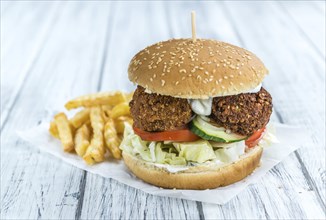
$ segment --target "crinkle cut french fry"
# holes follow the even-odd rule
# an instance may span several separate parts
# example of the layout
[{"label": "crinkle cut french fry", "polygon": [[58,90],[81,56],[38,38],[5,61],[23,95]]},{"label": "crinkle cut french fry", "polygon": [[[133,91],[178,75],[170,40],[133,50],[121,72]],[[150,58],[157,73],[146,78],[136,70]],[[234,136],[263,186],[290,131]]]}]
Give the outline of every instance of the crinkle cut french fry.
[{"label": "crinkle cut french fry", "polygon": [[75,150],[78,155],[82,157],[85,153],[87,149],[90,144],[90,138],[91,132],[89,127],[85,124],[76,130],[74,141],[75,139]]},{"label": "crinkle cut french fry", "polygon": [[75,114],[76,115],[69,120],[72,126],[77,129],[78,128],[87,121],[89,120],[90,109],[89,108],[85,108],[87,109],[84,109]]},{"label": "crinkle cut french fry", "polygon": [[109,117],[109,113],[106,112],[102,110],[101,114],[102,112],[102,117],[104,121],[104,125],[105,124]]},{"label": "crinkle cut french fry", "polygon": [[54,116],[55,123],[57,127],[59,136],[63,146],[64,151],[71,151],[74,149],[73,132],[70,125],[66,115],[65,114],[61,112]]},{"label": "crinkle cut french fry", "polygon": [[114,121],[115,127],[118,134],[122,134],[124,131],[125,126],[124,123],[126,122],[130,124],[131,125],[133,125],[133,121],[131,117],[125,116],[121,116],[117,118]]},{"label": "crinkle cut french fry", "polygon": [[57,127],[55,122],[53,121],[51,121],[50,124],[49,131],[52,136],[59,139],[59,136]]},{"label": "crinkle cut french fry", "polygon": [[119,104],[114,107],[113,108],[110,115],[113,119],[117,118],[121,116],[130,115],[130,108],[128,103],[126,102],[124,102]]},{"label": "crinkle cut french fry", "polygon": [[101,106],[102,110],[103,111],[108,114],[108,112],[110,112],[112,110],[113,106],[109,105],[103,105]]},{"label": "crinkle cut french fry", "polygon": [[121,159],[121,151],[119,148],[120,143],[121,141],[118,137],[117,131],[116,131],[114,122],[112,118],[109,118],[105,125],[104,132],[104,137],[107,148],[109,149],[115,159]]},{"label": "crinkle cut french fry", "polygon": [[91,126],[93,130],[93,136],[91,140],[91,143],[88,148],[83,158],[88,164],[93,164],[96,162],[100,162],[104,160],[104,156],[105,152],[103,136],[104,125],[104,121],[102,117],[102,112],[100,107],[92,107],[90,111],[90,116]]},{"label": "crinkle cut french fry", "polygon": [[125,101],[125,97],[124,96],[121,92],[117,91],[118,92],[103,92],[89,95],[81,96],[66,103],[65,106],[68,110],[80,107],[91,107],[101,105],[116,105],[120,103]]}]

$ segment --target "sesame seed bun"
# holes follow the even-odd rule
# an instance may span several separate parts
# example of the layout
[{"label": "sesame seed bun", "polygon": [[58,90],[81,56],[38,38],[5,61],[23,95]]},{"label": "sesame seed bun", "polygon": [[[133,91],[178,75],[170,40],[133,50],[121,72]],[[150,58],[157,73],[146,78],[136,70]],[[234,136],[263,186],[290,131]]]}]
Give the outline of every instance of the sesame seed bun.
[{"label": "sesame seed bun", "polygon": [[209,97],[234,95],[254,89],[262,82],[268,71],[259,58],[252,53],[242,48],[226,43],[214,40],[199,39],[195,42],[190,39],[173,39],[166,41],[157,43],[142,50],[133,57],[129,65],[128,71],[129,79],[133,82],[145,88],[149,91],[163,95],[184,98],[199,98],[204,99]]},{"label": "sesame seed bun", "polygon": [[200,165],[193,167],[193,166],[186,170],[175,173],[170,173],[165,167],[158,167],[154,164],[150,162],[147,162],[137,157],[131,155],[123,151],[123,158],[128,168],[139,178],[150,184],[165,188],[188,189],[210,189],[229,185],[243,179],[254,171],[259,164],[263,149],[259,146],[252,148],[245,154],[241,156],[239,160],[231,164],[222,167],[215,165]]}]

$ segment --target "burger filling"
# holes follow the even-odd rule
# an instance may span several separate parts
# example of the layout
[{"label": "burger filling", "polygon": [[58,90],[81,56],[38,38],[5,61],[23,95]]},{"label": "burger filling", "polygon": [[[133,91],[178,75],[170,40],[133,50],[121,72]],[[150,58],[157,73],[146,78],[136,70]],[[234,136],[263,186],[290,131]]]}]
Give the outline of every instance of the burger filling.
[{"label": "burger filling", "polygon": [[123,142],[120,147],[125,151],[134,155],[139,156],[144,160],[161,164],[182,165],[189,165],[189,163],[204,163],[208,162],[221,163],[229,163],[235,161],[251,147],[255,146],[268,132],[265,128],[272,112],[272,99],[269,93],[262,87],[257,91],[251,91],[237,95],[211,98],[206,100],[190,100],[146,92],[143,87],[138,86],[130,103],[130,109],[134,122],[133,128],[126,126]]},{"label": "burger filling", "polygon": [[166,96],[153,93],[146,93],[143,87],[138,86],[130,103],[130,109],[132,116],[134,120],[134,126],[144,131],[151,132],[165,131],[176,130],[183,127],[188,124],[191,120],[193,113],[191,107],[186,99],[176,98],[170,96]]}]

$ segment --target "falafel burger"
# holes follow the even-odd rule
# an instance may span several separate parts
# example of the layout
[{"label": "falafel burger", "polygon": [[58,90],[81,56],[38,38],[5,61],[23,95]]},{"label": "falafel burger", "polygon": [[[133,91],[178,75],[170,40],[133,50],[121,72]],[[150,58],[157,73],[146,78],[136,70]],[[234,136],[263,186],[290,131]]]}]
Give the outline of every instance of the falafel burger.
[{"label": "falafel burger", "polygon": [[208,189],[231,184],[243,179],[254,171],[259,164],[263,149],[260,142],[263,137],[272,112],[272,97],[262,86],[262,82],[268,71],[259,58],[252,53],[242,48],[223,42],[207,39],[172,39],[149,46],[138,53],[132,58],[128,70],[129,79],[136,84],[137,88],[130,103],[130,111],[134,122],[132,126],[125,125],[124,138],[120,146],[122,150],[125,163],[130,170],[139,178],[151,184],[165,188],[190,189]]}]

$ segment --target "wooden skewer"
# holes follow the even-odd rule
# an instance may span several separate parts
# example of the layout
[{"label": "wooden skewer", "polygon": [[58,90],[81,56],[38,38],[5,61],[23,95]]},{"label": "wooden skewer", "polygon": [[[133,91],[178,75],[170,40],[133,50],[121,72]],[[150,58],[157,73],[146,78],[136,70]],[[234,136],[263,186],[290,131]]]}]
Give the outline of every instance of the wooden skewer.
[{"label": "wooden skewer", "polygon": [[195,11],[193,11],[191,12],[191,16],[192,32],[192,36],[193,42],[196,42],[196,15]]}]

